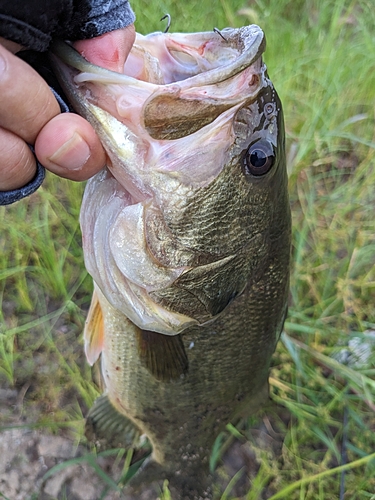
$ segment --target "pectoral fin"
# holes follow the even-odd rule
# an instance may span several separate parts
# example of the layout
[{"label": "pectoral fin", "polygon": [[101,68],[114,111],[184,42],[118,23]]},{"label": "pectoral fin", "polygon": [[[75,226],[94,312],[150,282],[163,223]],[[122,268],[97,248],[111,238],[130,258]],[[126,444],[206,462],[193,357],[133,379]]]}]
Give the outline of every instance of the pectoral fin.
[{"label": "pectoral fin", "polygon": [[138,352],[142,363],[156,379],[165,382],[175,379],[188,372],[188,360],[183,343],[182,339],[180,335],[170,336],[146,330],[139,329],[137,333]]},{"label": "pectoral fin", "polygon": [[85,353],[89,364],[92,365],[96,362],[103,348],[104,336],[104,325],[102,312],[97,293],[94,290],[90,307],[85,324],[84,331],[84,343]]}]

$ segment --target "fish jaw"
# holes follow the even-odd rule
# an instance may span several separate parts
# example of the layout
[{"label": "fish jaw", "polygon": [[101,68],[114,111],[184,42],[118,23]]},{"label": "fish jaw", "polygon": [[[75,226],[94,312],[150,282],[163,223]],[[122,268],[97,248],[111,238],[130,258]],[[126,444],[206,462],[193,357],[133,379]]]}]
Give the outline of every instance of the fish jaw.
[{"label": "fish jaw", "polygon": [[[144,90],[152,88],[152,83],[163,84],[179,81],[185,87],[191,87],[197,85],[216,84],[229,78],[239,73],[251,65],[261,56],[265,49],[265,39],[263,31],[256,25],[250,25],[239,29],[227,28],[220,32],[180,33],[171,34],[158,32],[144,36],[137,33],[134,45],[121,74],[102,68],[90,63],[63,42],[57,41],[51,47],[52,51],[60,60],[58,72],[60,72],[62,62],[81,73],[76,78],[76,82],[92,81],[123,84],[127,87],[137,87]],[[166,81],[158,81],[160,71]]]},{"label": "fish jaw", "polygon": [[[170,147],[183,148],[180,156],[186,155],[186,150],[195,151],[198,144],[206,144],[208,138],[206,133],[189,138],[192,134],[210,123],[210,129],[223,127],[223,118],[215,126],[215,121],[225,110],[233,110],[227,116],[228,123],[232,122],[237,105],[243,105],[248,101],[254,100],[265,83],[265,67],[261,62],[261,55],[265,44],[263,31],[255,25],[238,30],[225,29],[226,42],[217,34],[208,33],[186,34],[152,34],[145,37],[138,35],[124,72],[138,66],[131,59],[140,59],[143,64],[149,63],[150,57],[166,73],[168,82],[151,83],[156,78],[150,68],[146,73],[150,81],[142,81],[125,74],[119,74],[90,64],[68,45],[56,45],[55,50],[64,61],[54,58],[62,83],[75,109],[90,122],[100,137],[111,160],[107,166],[118,180],[128,190],[147,195],[151,195],[154,171],[158,171],[159,162],[165,160],[161,152],[165,149],[170,159]],[[185,62],[181,62],[171,55],[177,53],[207,61],[206,65],[197,64],[193,67]],[[181,68],[185,66],[189,69],[183,80],[179,80]],[[207,180],[211,177],[209,165],[205,162],[203,171],[207,172]],[[170,145],[171,140],[187,137],[185,141]],[[227,137],[228,144],[233,137]],[[213,162],[218,163],[216,157]]]}]

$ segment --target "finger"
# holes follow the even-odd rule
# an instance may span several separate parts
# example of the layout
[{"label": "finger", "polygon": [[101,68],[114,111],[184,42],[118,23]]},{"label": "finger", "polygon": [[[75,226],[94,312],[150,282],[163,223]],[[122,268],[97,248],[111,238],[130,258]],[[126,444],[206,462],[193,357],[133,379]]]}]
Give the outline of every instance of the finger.
[{"label": "finger", "polygon": [[85,120],[81,116],[69,113],[65,113],[57,116],[47,123],[38,136],[35,145],[35,152],[41,164],[54,173],[62,177],[77,181],[86,180],[103,168],[105,164],[106,157],[102,146],[91,125]]},{"label": "finger", "polygon": [[74,47],[90,62],[108,69],[122,73],[126,59],[133,45],[135,38],[135,33],[134,24],[125,28],[113,31],[92,39],[79,41],[74,43]]},{"label": "finger", "polygon": [[0,191],[6,191],[16,189],[22,187],[32,180],[36,173],[36,164],[35,159],[28,145],[20,138],[11,132],[0,127],[0,149],[1,153],[0,172]]},{"label": "finger", "polygon": [[27,142],[33,144],[39,132],[50,119],[60,113],[59,105],[56,100],[45,81],[26,63],[12,54],[0,45],[0,94],[1,98],[0,117],[0,126],[16,134]]}]

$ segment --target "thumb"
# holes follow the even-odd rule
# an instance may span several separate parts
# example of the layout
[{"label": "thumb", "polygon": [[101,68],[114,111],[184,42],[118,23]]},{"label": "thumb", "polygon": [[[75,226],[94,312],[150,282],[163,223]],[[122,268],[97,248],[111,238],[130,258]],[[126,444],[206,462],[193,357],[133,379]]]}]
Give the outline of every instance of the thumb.
[{"label": "thumb", "polygon": [[119,29],[91,39],[78,41],[74,43],[74,47],[90,62],[110,70],[122,73],[125,62],[135,40],[135,32],[134,25],[130,25],[125,28]]}]

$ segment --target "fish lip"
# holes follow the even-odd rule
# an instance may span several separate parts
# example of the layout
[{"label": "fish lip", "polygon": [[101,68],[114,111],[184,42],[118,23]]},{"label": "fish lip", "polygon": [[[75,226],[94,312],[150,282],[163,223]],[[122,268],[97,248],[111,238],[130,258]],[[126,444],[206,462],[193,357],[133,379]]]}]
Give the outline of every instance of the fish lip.
[{"label": "fish lip", "polygon": [[[247,42],[248,45],[238,58],[224,67],[225,70],[215,69],[202,74],[202,75],[209,75],[211,82],[205,81],[200,84],[202,85],[215,84],[226,80],[236,75],[257,62],[257,61],[262,55],[266,47],[266,39],[263,31],[258,25],[252,25],[237,29],[227,28],[221,31],[221,34],[225,36],[228,33],[234,33],[235,38],[242,34],[241,42]],[[192,83],[192,79],[189,79],[189,87]],[[201,75],[191,78],[197,78]]]},{"label": "fish lip", "polygon": [[266,39],[263,31],[258,25],[251,25],[240,28],[226,28],[221,31],[221,36],[228,37],[227,42],[237,43],[239,45],[243,44],[245,48],[235,60],[222,67],[215,68],[180,81],[164,85],[164,87],[172,86],[177,84],[181,90],[195,86],[212,85],[223,82],[236,75],[257,62],[265,50],[266,46]]},{"label": "fish lip", "polygon": [[[227,43],[236,44],[243,47],[243,49],[238,57],[224,66],[208,70],[180,81],[162,85],[165,88],[173,87],[177,84],[181,90],[188,88],[194,85],[198,87],[206,85],[211,85],[222,82],[236,75],[256,62],[261,56],[265,50],[266,46],[266,39],[263,31],[258,25],[251,25],[240,28],[226,28],[220,31]],[[51,53],[64,63],[77,70],[83,73],[98,75],[108,79],[108,82],[119,83],[147,88],[155,88],[156,84],[138,80],[135,78],[106,69],[89,62],[82,56],[69,44],[60,40],[53,42],[50,49]],[[76,77],[76,83],[81,83],[87,80],[82,74]],[[204,32],[202,36],[212,36],[212,32]]]}]

